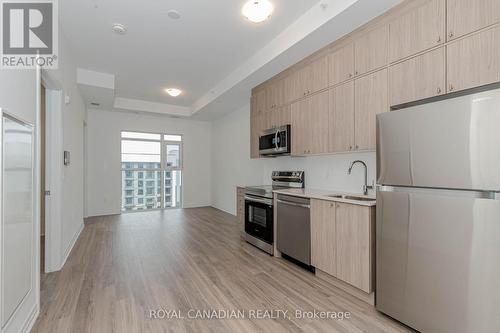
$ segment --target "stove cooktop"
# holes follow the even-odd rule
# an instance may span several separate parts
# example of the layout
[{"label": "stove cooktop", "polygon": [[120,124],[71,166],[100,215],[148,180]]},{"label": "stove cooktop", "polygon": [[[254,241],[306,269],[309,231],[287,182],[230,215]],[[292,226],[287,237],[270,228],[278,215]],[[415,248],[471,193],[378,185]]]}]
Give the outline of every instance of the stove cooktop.
[{"label": "stove cooktop", "polygon": [[246,187],[245,192],[247,194],[262,197],[273,199],[273,194],[272,192],[275,190],[286,189],[291,187],[284,186],[270,185],[264,185],[262,186],[254,186]]}]

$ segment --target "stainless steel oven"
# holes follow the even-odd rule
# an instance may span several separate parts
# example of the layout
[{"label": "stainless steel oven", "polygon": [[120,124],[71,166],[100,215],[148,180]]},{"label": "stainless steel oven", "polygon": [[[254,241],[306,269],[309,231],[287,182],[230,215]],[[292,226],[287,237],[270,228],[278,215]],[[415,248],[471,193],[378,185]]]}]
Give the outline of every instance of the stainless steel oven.
[{"label": "stainless steel oven", "polygon": [[302,188],[304,185],[304,171],[274,171],[272,174],[272,185],[256,186],[246,187],[245,194],[245,225],[246,241],[272,255],[274,252],[274,222],[273,191],[278,189],[291,188]]},{"label": "stainless steel oven", "polygon": [[247,241],[256,246],[273,255],[273,200],[268,198],[254,196],[246,194],[245,197],[245,229]]},{"label": "stainless steel oven", "polygon": [[290,154],[291,150],[291,126],[289,125],[284,126],[264,131],[262,135],[259,138],[259,154],[263,156],[283,155]]}]

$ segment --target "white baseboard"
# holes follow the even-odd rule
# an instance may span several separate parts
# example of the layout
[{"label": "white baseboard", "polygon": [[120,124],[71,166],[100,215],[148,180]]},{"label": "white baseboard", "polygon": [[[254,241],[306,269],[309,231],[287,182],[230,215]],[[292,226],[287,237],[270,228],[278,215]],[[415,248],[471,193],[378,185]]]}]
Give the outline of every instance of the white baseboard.
[{"label": "white baseboard", "polygon": [[39,310],[40,312],[39,305],[40,304],[35,304],[30,312],[30,313],[25,322],[21,330],[21,332],[31,332],[32,329],[39,315]]},{"label": "white baseboard", "polygon": [[63,256],[63,259],[59,266],[58,270],[62,269],[68,258],[75,244],[84,228],[84,223],[82,222],[78,230],[73,237]]}]

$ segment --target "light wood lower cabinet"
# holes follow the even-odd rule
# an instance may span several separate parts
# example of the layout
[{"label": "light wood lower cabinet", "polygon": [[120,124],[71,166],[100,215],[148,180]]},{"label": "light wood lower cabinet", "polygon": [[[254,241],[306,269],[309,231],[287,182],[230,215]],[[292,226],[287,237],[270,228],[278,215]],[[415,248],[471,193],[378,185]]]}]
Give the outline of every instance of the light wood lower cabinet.
[{"label": "light wood lower cabinet", "polygon": [[363,206],[340,203],[336,203],[336,277],[368,293],[373,292],[374,250],[374,216],[372,208]]},{"label": "light wood lower cabinet", "polygon": [[391,106],[419,100],[440,95],[445,93],[445,52],[444,48],[439,48],[397,64],[389,68],[389,100]]},{"label": "light wood lower cabinet", "polygon": [[314,267],[369,294],[374,290],[373,280],[374,276],[374,246],[375,208],[371,207],[313,199],[311,199],[311,260]]},{"label": "light wood lower cabinet", "polygon": [[238,185],[237,190],[237,194],[236,199],[237,203],[236,208],[237,206],[237,220],[239,224],[240,227],[241,235],[244,235],[245,231],[245,198],[244,200],[245,194],[245,188],[243,187],[239,187]]},{"label": "light wood lower cabinet", "polygon": [[500,26],[496,27],[457,41],[452,43],[447,46],[447,66],[448,84],[447,91],[452,92],[493,83],[500,81]]},{"label": "light wood lower cabinet", "polygon": [[318,269],[333,276],[336,276],[336,240],[335,207],[335,203],[329,201],[312,199],[311,202],[311,257],[312,265]]},{"label": "light wood lower cabinet", "polygon": [[356,80],[355,81],[355,121],[355,150],[372,150],[376,149],[376,115],[385,112],[389,111],[387,99],[387,69],[384,69]]}]

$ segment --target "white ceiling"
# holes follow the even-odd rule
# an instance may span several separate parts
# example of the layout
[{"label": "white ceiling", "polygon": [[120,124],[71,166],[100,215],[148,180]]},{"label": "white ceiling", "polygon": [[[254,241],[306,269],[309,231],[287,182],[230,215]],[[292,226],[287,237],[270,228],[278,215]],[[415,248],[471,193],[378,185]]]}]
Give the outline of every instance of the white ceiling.
[{"label": "white ceiling", "polygon": [[[93,102],[101,103],[100,108],[157,113],[206,120],[214,119],[248,103],[251,88],[278,73],[306,56],[348,33],[397,4],[402,0],[270,0],[276,7],[271,19],[259,24],[252,23],[241,17],[241,7],[247,0],[101,0],[66,0],[60,2],[60,19],[64,35],[69,42],[79,68],[78,82],[88,106]],[[126,35],[117,35],[110,30],[113,23],[123,23],[128,30]],[[162,90],[167,87],[178,87],[185,93],[177,98],[170,97]],[[177,9],[182,17],[178,20],[171,20],[166,13],[171,9]],[[109,88],[109,81],[114,82],[113,88]]]},{"label": "white ceiling", "polygon": [[[319,0],[272,0],[275,10],[271,20],[260,24],[253,24],[241,16],[241,8],[246,0],[96,0],[89,1],[74,0],[60,1],[61,11],[60,16],[63,31],[70,43],[79,67],[102,72],[115,74],[115,93],[118,97],[189,106],[249,57],[259,50],[291,23],[315,4]],[[170,86],[181,88],[185,93],[177,98],[173,98],[164,93],[163,89]],[[123,23],[128,30],[126,35],[117,35],[110,30],[113,23]],[[178,20],[172,20],[166,15],[169,9],[177,9],[182,17]]]}]

